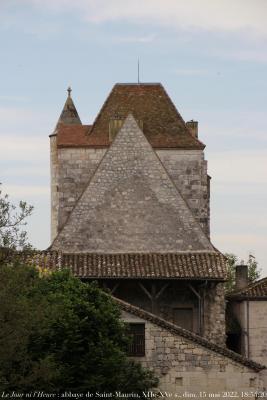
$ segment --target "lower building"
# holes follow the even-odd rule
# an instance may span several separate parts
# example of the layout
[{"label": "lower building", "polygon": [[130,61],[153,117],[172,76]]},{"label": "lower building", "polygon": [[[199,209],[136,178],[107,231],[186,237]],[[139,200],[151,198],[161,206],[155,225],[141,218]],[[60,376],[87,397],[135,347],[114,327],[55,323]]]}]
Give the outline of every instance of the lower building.
[{"label": "lower building", "polygon": [[132,328],[134,340],[133,344],[132,355],[146,367],[153,369],[160,379],[159,389],[163,392],[167,392],[166,398],[175,396],[197,398],[209,397],[224,398],[236,397],[237,398],[256,397],[256,391],[260,391],[260,396],[264,391],[264,381],[265,377],[263,373],[265,367],[239,355],[223,346],[219,346],[204,338],[143,310],[116,299],[122,310],[122,317]]},{"label": "lower building", "polygon": [[248,279],[248,273],[247,266],[240,266],[237,268],[236,281],[236,288],[227,298],[227,307],[230,323],[228,331],[229,342],[229,346],[244,356],[252,359],[267,366],[267,277],[249,284]]},{"label": "lower building", "polygon": [[[267,363],[266,350],[267,328],[266,320],[267,306],[267,277],[252,284],[240,286],[232,294],[227,296],[227,347],[224,340],[225,335],[220,330],[225,326],[223,282],[205,279],[186,279],[179,264],[179,256],[171,255],[168,259],[174,262],[168,266],[162,255],[157,259],[156,255],[144,256],[131,254],[125,255],[70,254],[52,251],[47,251],[23,256],[25,262],[55,271],[68,266],[73,274],[85,282],[97,281],[109,294],[121,309],[121,317],[128,324],[132,340],[129,350],[129,356],[155,372],[159,379],[159,396],[203,399],[203,397],[228,398],[266,398],[267,378]],[[242,281],[246,272],[246,266],[238,266],[237,282]],[[184,303],[191,291],[197,299],[203,299],[200,303],[203,312],[199,313],[197,303],[193,298]],[[207,293],[213,293],[206,299],[198,295],[206,285]],[[169,290],[174,299],[169,303],[163,293]],[[171,311],[182,310],[177,321]],[[197,261],[191,253],[192,261],[195,266]],[[159,260],[165,265],[164,269],[159,267]],[[153,279],[149,269],[153,265]],[[161,313],[162,309],[169,310],[167,314]],[[198,321],[202,314],[203,322]],[[229,329],[238,326],[236,330]],[[197,329],[201,325],[203,330]]]}]

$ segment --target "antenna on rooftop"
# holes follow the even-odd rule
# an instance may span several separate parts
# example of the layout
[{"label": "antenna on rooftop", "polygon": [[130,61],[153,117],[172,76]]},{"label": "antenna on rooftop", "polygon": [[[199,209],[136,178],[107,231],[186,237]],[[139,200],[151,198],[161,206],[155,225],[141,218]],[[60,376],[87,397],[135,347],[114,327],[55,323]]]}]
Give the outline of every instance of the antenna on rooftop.
[{"label": "antenna on rooftop", "polygon": [[140,82],[139,69],[139,57],[138,60],[138,85]]}]

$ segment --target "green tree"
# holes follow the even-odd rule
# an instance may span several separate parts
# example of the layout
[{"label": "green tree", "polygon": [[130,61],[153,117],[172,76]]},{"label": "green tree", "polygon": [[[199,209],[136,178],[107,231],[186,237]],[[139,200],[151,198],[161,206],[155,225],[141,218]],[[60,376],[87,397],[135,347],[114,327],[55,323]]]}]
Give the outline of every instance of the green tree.
[{"label": "green tree", "polygon": [[32,214],[33,206],[29,205],[24,201],[19,202],[18,206],[16,206],[9,200],[9,196],[3,193],[0,185],[0,248],[17,249],[24,249],[32,247],[28,243],[27,237],[27,233],[23,228],[26,224],[26,218]]},{"label": "green tree", "polygon": [[67,271],[56,272],[41,278],[35,269],[19,265],[9,265],[0,267],[0,389],[7,391],[15,390],[22,391],[42,390],[57,392],[68,390],[83,392],[88,390],[92,392],[99,391],[112,391],[119,390],[123,392],[135,391],[137,393],[148,390],[157,385],[157,380],[151,371],[142,368],[140,364],[127,359],[126,351],[129,341],[125,324],[120,319],[120,311],[116,304],[111,297],[99,289],[96,284],[87,284],[74,277]]},{"label": "green tree", "polygon": [[243,261],[245,260],[239,260],[239,258],[235,255],[230,253],[226,253],[225,255],[227,259],[227,269],[228,279],[226,283],[225,284],[225,289],[226,293],[229,293],[234,290],[235,284],[235,270],[237,265],[242,265],[240,264],[247,265],[248,267],[248,277],[249,283],[251,283],[259,279],[261,274],[261,270],[258,265],[258,263],[255,257],[251,254],[249,256],[246,262]]}]

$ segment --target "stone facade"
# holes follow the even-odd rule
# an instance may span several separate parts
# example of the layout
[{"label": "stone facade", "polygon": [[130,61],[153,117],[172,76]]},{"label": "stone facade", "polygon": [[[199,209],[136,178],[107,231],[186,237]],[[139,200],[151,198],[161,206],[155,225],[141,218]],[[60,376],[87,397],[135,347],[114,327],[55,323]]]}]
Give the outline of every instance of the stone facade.
[{"label": "stone facade", "polygon": [[59,214],[59,185],[58,178],[59,170],[58,157],[57,140],[57,136],[53,134],[50,137],[50,174],[51,206],[51,241],[55,238],[58,232]]},{"label": "stone facade", "polygon": [[210,215],[209,202],[210,198],[209,187],[209,178],[207,174],[207,162],[204,158],[204,152],[201,150],[157,150],[156,152],[173,181],[182,194],[194,215],[202,227],[208,237],[210,234]]},{"label": "stone facade", "polygon": [[59,200],[58,213],[58,226],[59,230],[62,228],[81,194],[88,184],[102,158],[105,153],[106,149],[75,148],[58,148],[58,196]]},{"label": "stone facade", "polygon": [[267,366],[267,300],[263,301],[250,301],[249,304],[249,357],[258,362],[263,364]]},{"label": "stone facade", "polygon": [[[95,173],[76,205],[68,221],[52,245],[53,250],[61,249],[66,252],[71,248],[73,252],[88,252],[93,251],[114,253],[119,252],[146,252],[205,251],[213,251],[213,247],[195,219],[190,209],[163,167],[160,161],[137,124],[133,117],[129,116],[102,160]],[[66,179],[68,184],[70,183],[71,169],[66,166]],[[76,199],[72,196],[70,204],[74,204]],[[66,156],[71,160],[71,153]]]},{"label": "stone facade", "polygon": [[[52,196],[51,207],[51,239],[54,239],[58,231],[64,224],[76,201],[86,187],[94,172],[104,155],[107,149],[79,148],[56,148],[56,136],[51,136],[51,192]],[[209,178],[207,174],[207,162],[204,158],[204,152],[201,150],[156,150],[156,152],[166,170],[181,193],[196,218],[202,227],[205,233],[209,236],[210,230],[209,199],[210,195],[209,190]]]},{"label": "stone facade", "polygon": [[254,301],[249,300],[244,300],[232,302],[231,307],[233,313],[239,322],[241,329],[241,354],[267,366],[267,300],[252,300]]},{"label": "stone facade", "polygon": [[263,391],[264,387],[261,375],[254,369],[232,359],[226,355],[223,355],[191,340],[180,336],[152,322],[127,312],[122,311],[122,319],[128,323],[145,323],[145,356],[136,358],[140,362],[145,366],[153,370],[160,379],[160,383],[159,387],[161,391],[171,393],[173,398],[175,393],[183,397],[186,392],[195,394],[194,398],[204,398],[198,394],[205,391],[208,398],[210,393],[213,393],[215,398],[228,398],[233,397],[242,398],[241,391],[255,392],[256,390]]},{"label": "stone facade", "polygon": [[204,305],[204,336],[208,338],[208,339],[221,345],[225,345],[225,309],[224,288],[224,284],[222,283],[215,284],[211,283],[207,288],[205,292]]},{"label": "stone facade", "polygon": [[[240,265],[236,267],[236,283],[235,290],[227,296],[227,330],[228,338],[227,340],[229,347],[243,355],[264,365],[267,367],[267,281],[266,277],[251,283],[248,279],[248,267],[244,265]],[[265,387],[267,388],[267,370],[264,376]]]}]

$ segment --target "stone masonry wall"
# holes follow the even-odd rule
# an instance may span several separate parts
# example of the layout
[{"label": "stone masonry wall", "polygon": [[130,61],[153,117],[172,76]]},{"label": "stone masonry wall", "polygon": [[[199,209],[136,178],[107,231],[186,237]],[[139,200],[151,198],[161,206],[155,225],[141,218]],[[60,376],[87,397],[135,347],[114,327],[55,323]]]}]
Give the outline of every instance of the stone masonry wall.
[{"label": "stone masonry wall", "polygon": [[254,360],[267,366],[267,300],[263,301],[250,301],[249,304],[249,356]]},{"label": "stone masonry wall", "polygon": [[204,336],[208,339],[220,345],[225,346],[225,307],[224,286],[223,282],[216,284],[211,284],[211,286],[206,289],[206,293],[204,299],[204,311],[205,309],[204,318]]},{"label": "stone masonry wall", "polygon": [[145,357],[136,357],[136,360],[140,362],[145,366],[153,370],[160,379],[159,389],[173,394],[172,399],[177,394],[187,398],[193,396],[185,396],[185,392],[196,394],[195,399],[200,398],[199,393],[201,391],[206,392],[206,398],[210,397],[209,393],[217,394],[215,398],[229,398],[234,396],[232,395],[224,396],[224,392],[238,392],[239,399],[242,391],[252,392],[256,390],[263,390],[263,384],[261,378],[261,374],[227,357],[189,340],[170,332],[164,328],[126,312],[122,312],[122,319],[131,323],[145,323],[145,341],[146,353]]},{"label": "stone masonry wall", "polygon": [[[237,319],[242,330],[240,339],[241,343],[241,354],[254,360],[255,361],[267,366],[267,301],[263,300],[259,301],[255,300],[237,300],[235,301],[231,301],[231,310]],[[266,377],[266,388],[267,386],[267,375]]]},{"label": "stone masonry wall", "polygon": [[58,177],[59,205],[58,218],[59,220],[58,225],[59,229],[63,226],[77,200],[85,188],[90,179],[94,173],[99,163],[107,149],[72,148],[60,148],[58,151],[58,158],[59,172]]},{"label": "stone masonry wall", "polygon": [[229,308],[233,314],[236,318],[239,324],[242,329],[240,339],[240,346],[241,354],[244,356],[248,357],[248,345],[247,324],[247,302],[243,301],[239,301],[235,302],[231,302]]},{"label": "stone masonry wall", "polygon": [[174,182],[179,189],[182,195],[187,202],[193,213],[207,235],[209,236],[210,232],[210,227],[209,186],[209,179],[207,175],[207,162],[204,158],[204,152],[201,150],[156,150],[157,153],[167,171]]},{"label": "stone masonry wall", "polygon": [[[53,240],[57,233],[59,228],[63,226],[77,199],[85,188],[85,187],[106,151],[106,149],[74,148],[56,148],[56,136],[51,138],[51,239]],[[173,181],[178,188],[191,209],[194,215],[208,236],[210,231],[209,225],[210,221],[209,210],[209,187],[207,175],[207,161],[204,160],[204,153],[200,150],[157,150],[156,152]]]},{"label": "stone masonry wall", "polygon": [[51,242],[55,237],[58,230],[58,210],[59,206],[58,185],[58,157],[57,144],[57,140],[55,135],[50,137],[50,169],[51,191]]}]

